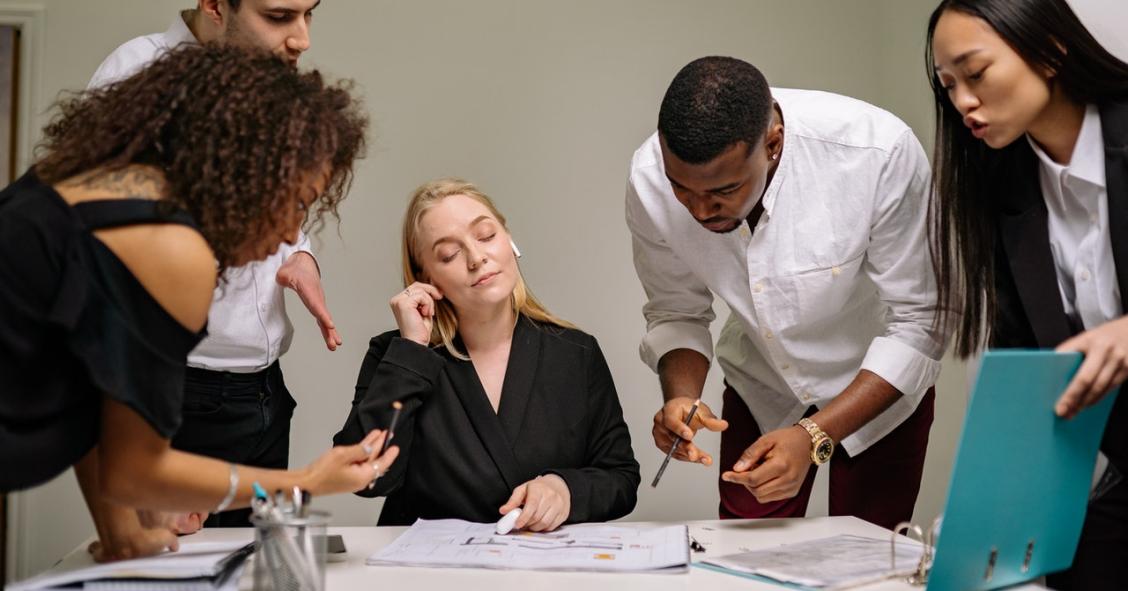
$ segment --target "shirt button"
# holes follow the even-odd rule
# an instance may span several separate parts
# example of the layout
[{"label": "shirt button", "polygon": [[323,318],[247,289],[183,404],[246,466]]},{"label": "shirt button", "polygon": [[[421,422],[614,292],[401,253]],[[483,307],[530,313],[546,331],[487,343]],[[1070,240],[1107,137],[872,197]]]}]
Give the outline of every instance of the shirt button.
[{"label": "shirt button", "polygon": [[1090,274],[1088,270],[1086,269],[1082,269],[1080,273],[1080,278],[1082,281],[1086,281],[1090,279]]},{"label": "shirt button", "polygon": [[831,270],[833,276],[837,276],[841,274],[841,268],[837,266],[833,266]]},{"label": "shirt button", "polygon": [[781,365],[781,369],[787,371],[785,370],[789,370],[791,366],[789,364],[785,363]]},{"label": "shirt button", "polygon": [[753,292],[757,294],[761,293],[763,291],[763,287],[761,283],[757,282],[753,287]]},{"label": "shirt button", "polygon": [[769,330],[765,330],[763,333],[764,338],[769,340],[773,338],[773,332]]},{"label": "shirt button", "polygon": [[809,392],[805,391],[801,393],[801,400],[805,402],[809,402],[812,398]]}]

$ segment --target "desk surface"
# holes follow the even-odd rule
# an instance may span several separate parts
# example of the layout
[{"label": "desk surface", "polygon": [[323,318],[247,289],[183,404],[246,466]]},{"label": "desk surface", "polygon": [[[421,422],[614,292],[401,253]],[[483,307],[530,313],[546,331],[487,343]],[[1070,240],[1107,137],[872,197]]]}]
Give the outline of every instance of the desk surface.
[{"label": "desk surface", "polygon": [[[699,589],[779,590],[781,587],[695,567],[684,574],[627,574],[513,571],[478,569],[451,569],[369,566],[365,564],[366,557],[393,541],[407,527],[331,527],[328,532],[342,535],[348,551],[347,561],[327,564],[326,581],[328,591],[377,588],[411,591],[427,591],[433,589],[478,589],[528,591],[531,587],[538,590],[587,591],[612,587],[617,591],[649,591]],[[706,548],[706,553],[692,553],[693,560],[843,534],[853,534],[886,539],[889,531],[853,517],[821,517],[800,519],[688,521],[689,533]],[[204,530],[182,539],[197,541],[252,540],[253,534],[251,528],[216,528]],[[65,557],[55,568],[72,568],[92,563],[84,544]],[[883,591],[921,589],[899,581],[888,581],[864,587],[868,591]],[[250,567],[240,584],[240,589],[251,589]],[[620,526],[657,525],[653,523],[616,522]],[[1025,585],[1020,589],[1044,589],[1035,585]]]}]

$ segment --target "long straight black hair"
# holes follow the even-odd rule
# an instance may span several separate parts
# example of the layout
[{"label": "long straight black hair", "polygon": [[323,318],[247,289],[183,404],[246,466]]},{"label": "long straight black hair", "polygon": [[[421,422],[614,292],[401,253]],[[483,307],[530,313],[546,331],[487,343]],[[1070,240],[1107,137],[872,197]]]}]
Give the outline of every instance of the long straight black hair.
[{"label": "long straight black hair", "polygon": [[954,11],[982,19],[1035,70],[1054,72],[1054,80],[1065,96],[1079,104],[1101,104],[1128,99],[1128,66],[1101,46],[1063,0],[944,0],[931,14],[927,32],[926,65],[935,99],[936,129],[933,169],[935,187],[930,199],[928,218],[930,248],[939,294],[938,324],[954,328],[955,353],[960,357],[971,356],[985,344],[984,328],[993,327],[996,313],[995,273],[996,255],[996,223],[1002,197],[1015,186],[1018,174],[1028,174],[1034,153],[1027,142],[1021,139],[995,151],[972,135],[934,72],[933,38],[937,23],[944,12]]}]

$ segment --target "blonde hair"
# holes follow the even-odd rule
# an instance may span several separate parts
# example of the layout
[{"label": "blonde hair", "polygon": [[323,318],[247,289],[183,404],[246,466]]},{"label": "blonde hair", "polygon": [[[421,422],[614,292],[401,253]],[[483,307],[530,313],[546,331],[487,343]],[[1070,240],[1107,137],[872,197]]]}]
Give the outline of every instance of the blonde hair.
[{"label": "blonde hair", "polygon": [[[455,195],[464,195],[484,205],[503,228],[509,233],[505,218],[497,209],[490,198],[471,183],[457,178],[443,178],[424,183],[413,192],[404,218],[402,236],[402,262],[404,287],[408,286],[417,281],[422,273],[422,266],[419,262],[419,231],[421,219],[426,212],[446,198]],[[551,314],[528,289],[518,266],[517,280],[511,298],[514,311],[535,321],[565,328],[575,328],[572,324]],[[468,355],[457,350],[453,343],[458,330],[458,319],[452,304],[446,299],[436,300],[435,315],[430,342],[433,347],[442,344],[454,357],[461,359],[469,359]]]}]

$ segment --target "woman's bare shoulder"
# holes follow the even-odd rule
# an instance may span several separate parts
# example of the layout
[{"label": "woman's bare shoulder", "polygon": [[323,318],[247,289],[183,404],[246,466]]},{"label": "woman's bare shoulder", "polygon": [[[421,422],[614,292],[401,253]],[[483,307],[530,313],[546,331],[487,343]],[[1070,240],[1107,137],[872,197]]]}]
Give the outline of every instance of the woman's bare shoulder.
[{"label": "woman's bare shoulder", "polygon": [[[217,265],[212,250],[199,232],[189,226],[167,223],[147,223],[100,230],[93,232],[122,262],[156,301],[178,322],[192,331],[199,331],[205,324],[217,277]],[[155,167],[144,165],[129,165],[119,169],[97,169],[76,175],[55,184],[54,189],[70,204],[111,199],[146,199],[159,200],[168,197],[169,186],[162,172]]]},{"label": "woman's bare shoulder", "polygon": [[202,236],[194,228],[176,224],[148,224],[100,231],[95,233],[117,256],[155,300],[180,324],[192,331],[199,331],[205,325],[217,280],[217,263],[212,251]]}]

